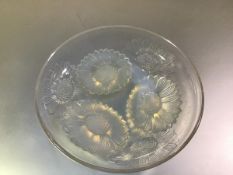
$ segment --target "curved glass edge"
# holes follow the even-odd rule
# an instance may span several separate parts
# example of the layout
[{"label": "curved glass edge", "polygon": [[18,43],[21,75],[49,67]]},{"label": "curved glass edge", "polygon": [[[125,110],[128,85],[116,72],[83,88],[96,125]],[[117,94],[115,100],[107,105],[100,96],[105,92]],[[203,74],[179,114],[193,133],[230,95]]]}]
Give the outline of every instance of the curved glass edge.
[{"label": "curved glass edge", "polygon": [[[47,60],[42,67],[39,74],[37,78],[35,89],[35,95],[34,102],[38,119],[45,133],[49,139],[52,144],[66,156],[75,162],[81,163],[82,165],[95,169],[102,171],[113,173],[130,173],[142,171],[153,168],[171,159],[172,158],[182,150],[188,144],[195,134],[200,124],[204,110],[204,93],[203,86],[201,80],[201,79],[196,68],[193,64],[191,60],[187,58],[187,57],[179,47],[178,47],[172,42],[166,38],[158,34],[148,30],[138,27],[127,25],[111,25],[109,26],[101,26],[86,30],[75,35],[71,37],[64,42],[60,45],[52,52]],[[192,131],[183,144],[173,153],[167,157],[165,159],[149,165],[147,166],[137,168],[121,169],[114,169],[97,166],[86,162],[79,159],[71,154],[62,147],[55,139],[52,135],[52,134],[48,129],[42,119],[39,110],[37,102],[38,102],[38,94],[40,82],[43,72],[48,63],[57,51],[72,40],[82,35],[90,32],[99,30],[104,29],[110,29],[112,28],[116,28],[129,29],[136,30],[148,33],[157,37],[165,41],[171,45],[190,63],[197,78],[198,88],[198,94],[200,98],[199,100],[200,104],[200,108],[198,114],[198,119]]]}]

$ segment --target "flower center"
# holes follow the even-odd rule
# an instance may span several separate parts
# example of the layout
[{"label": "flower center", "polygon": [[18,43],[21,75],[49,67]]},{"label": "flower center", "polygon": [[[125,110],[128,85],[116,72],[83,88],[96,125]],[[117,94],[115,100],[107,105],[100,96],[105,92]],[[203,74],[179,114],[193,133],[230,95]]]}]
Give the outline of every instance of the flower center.
[{"label": "flower center", "polygon": [[71,98],[73,94],[74,88],[70,80],[69,80],[63,79],[65,80],[62,80],[59,82],[58,83],[54,90],[56,92],[54,92],[57,98],[58,99],[62,101],[65,101]]},{"label": "flower center", "polygon": [[95,71],[93,76],[96,86],[100,86],[100,85],[104,86],[108,86],[110,84],[115,80],[116,80],[117,74],[117,72],[115,68],[110,65],[105,65]]},{"label": "flower center", "polygon": [[104,117],[100,116],[88,116],[86,120],[86,124],[88,129],[95,134],[99,135],[103,135],[107,133],[110,128],[110,126],[108,122]]},{"label": "flower center", "polygon": [[145,112],[151,116],[152,115],[153,115],[159,111],[161,107],[161,101],[159,96],[155,93],[145,93],[142,98],[142,108]]}]

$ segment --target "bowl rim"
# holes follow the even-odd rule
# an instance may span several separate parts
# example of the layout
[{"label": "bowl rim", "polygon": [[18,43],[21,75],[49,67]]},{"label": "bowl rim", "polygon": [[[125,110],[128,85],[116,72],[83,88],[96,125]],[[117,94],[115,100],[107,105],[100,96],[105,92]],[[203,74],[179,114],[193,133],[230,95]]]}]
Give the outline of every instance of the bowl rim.
[{"label": "bowl rim", "polygon": [[[104,26],[100,26],[85,30],[74,35],[67,39],[54,50],[52,52],[48,58],[43,65],[40,71],[36,81],[34,100],[34,104],[36,109],[37,117],[45,134],[46,134],[52,144],[61,152],[67,157],[76,163],[80,163],[85,166],[91,168],[102,171],[113,173],[130,173],[142,171],[156,167],[161,164],[168,161],[176,155],[188,144],[195,134],[200,124],[203,115],[204,107],[204,92],[203,87],[200,76],[196,68],[193,64],[191,60],[187,57],[179,47],[169,40],[161,35],[146,29],[139,27],[128,25],[108,25]],[[191,132],[187,138],[177,150],[168,156],[164,159],[152,164],[137,168],[132,168],[118,169],[108,168],[99,166],[89,163],[78,158],[70,153],[57,142],[53,135],[46,126],[46,125],[41,116],[38,106],[38,93],[42,75],[47,65],[57,51],[61,49],[65,45],[74,39],[84,34],[95,31],[105,29],[111,29],[113,28],[128,29],[140,31],[145,32],[165,41],[173,47],[183,56],[185,60],[189,62],[193,70],[194,75],[197,79],[198,94],[200,98],[200,105],[198,113],[198,118]]]}]

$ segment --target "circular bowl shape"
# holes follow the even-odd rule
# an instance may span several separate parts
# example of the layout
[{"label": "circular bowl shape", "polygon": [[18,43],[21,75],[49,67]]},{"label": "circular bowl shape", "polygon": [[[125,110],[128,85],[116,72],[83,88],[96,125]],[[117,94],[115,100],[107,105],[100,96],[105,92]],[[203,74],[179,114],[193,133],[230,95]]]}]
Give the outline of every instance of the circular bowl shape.
[{"label": "circular bowl shape", "polygon": [[132,172],[139,171],[154,167],[168,160],[177,154],[190,140],[199,126],[203,110],[203,94],[201,82],[195,69],[181,50],[168,40],[156,34],[146,30],[129,26],[107,26],[92,29],[76,35],[66,41],[54,51],[44,65],[37,80],[36,91],[36,109],[42,126],[52,143],[70,158],[87,166],[110,172]]}]

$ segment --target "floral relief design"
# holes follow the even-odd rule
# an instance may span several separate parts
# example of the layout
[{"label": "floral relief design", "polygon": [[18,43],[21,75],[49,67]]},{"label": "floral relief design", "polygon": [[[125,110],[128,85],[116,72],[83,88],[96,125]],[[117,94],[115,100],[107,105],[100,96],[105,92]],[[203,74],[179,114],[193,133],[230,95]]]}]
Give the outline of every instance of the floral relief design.
[{"label": "floral relief design", "polygon": [[150,44],[150,48],[140,48],[137,50],[135,60],[143,69],[148,71],[149,75],[141,80],[133,81],[134,86],[130,93],[126,103],[126,122],[112,107],[102,103],[101,101],[93,100],[93,96],[97,98],[102,95],[108,95],[121,90],[128,85],[132,78],[133,69],[132,64],[126,56],[118,51],[111,49],[101,49],[89,54],[82,59],[80,64],[76,66],[66,63],[61,66],[57,66],[48,77],[48,88],[49,94],[42,98],[45,108],[49,115],[59,117],[61,121],[61,125],[70,141],[78,147],[89,153],[106,160],[108,159],[120,164],[132,160],[142,160],[140,158],[148,155],[156,150],[159,144],[156,134],[162,131],[166,131],[175,123],[178,116],[181,111],[180,108],[181,101],[176,84],[169,80],[165,76],[151,75],[153,64],[157,66],[156,70],[162,70],[161,64],[166,67],[166,63],[154,58],[155,56],[154,49]]},{"label": "floral relief design", "polygon": [[58,106],[66,103],[72,100],[75,96],[79,96],[81,94],[81,90],[77,85],[75,81],[75,73],[74,75],[75,66],[68,64],[70,63],[66,63],[62,66],[56,66],[56,70],[54,71],[51,70],[48,79],[47,78],[48,84],[48,95],[44,97],[43,98],[44,105],[47,110],[50,114],[54,113]]},{"label": "floral relief design", "polygon": [[83,100],[81,101],[72,102],[68,104],[64,113],[64,118],[63,120],[65,124],[65,130],[73,143],[85,150],[93,154],[96,154],[104,158],[111,156],[115,154],[126,146],[128,139],[128,129],[126,123],[118,113],[110,107],[101,103],[93,101]]},{"label": "floral relief design", "polygon": [[119,52],[112,49],[99,49],[101,50],[96,50],[92,53],[91,53],[84,57],[84,58],[78,66],[76,73],[79,81],[84,87],[84,88],[88,90],[90,94],[107,95],[116,92],[120,90],[128,84],[131,79],[132,75],[132,66],[128,58],[123,54]]},{"label": "floral relief design", "polygon": [[149,40],[135,39],[133,39],[130,44],[128,44],[127,48],[125,51],[131,55],[134,59],[134,60],[138,65],[140,67],[147,72],[152,75],[155,75],[159,73],[167,73],[171,71],[174,66],[175,68],[174,59],[175,59],[174,55],[164,50],[164,49],[153,42]]},{"label": "floral relief design", "polygon": [[142,79],[143,83],[136,85],[130,94],[127,102],[126,113],[127,121],[129,126],[133,132],[139,135],[143,136],[165,130],[171,127],[171,126],[176,120],[178,116],[181,111],[180,106],[181,102],[176,85],[176,84],[164,77],[161,77],[157,75],[153,77],[149,76],[143,80]]}]

